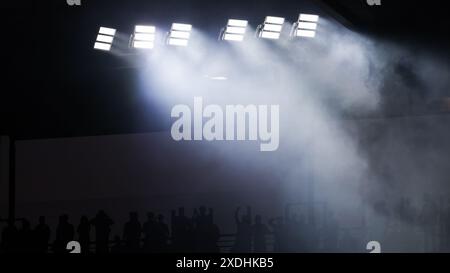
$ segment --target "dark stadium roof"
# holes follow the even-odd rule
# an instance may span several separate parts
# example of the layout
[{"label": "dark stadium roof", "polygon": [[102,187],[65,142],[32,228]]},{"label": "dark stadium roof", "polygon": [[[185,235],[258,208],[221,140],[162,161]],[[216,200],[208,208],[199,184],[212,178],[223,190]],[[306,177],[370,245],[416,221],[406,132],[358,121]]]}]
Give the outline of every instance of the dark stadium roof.
[{"label": "dark stadium roof", "polygon": [[388,39],[403,39],[419,44],[448,45],[449,21],[439,1],[427,1],[419,6],[405,1],[382,1],[382,7],[370,7],[362,0],[305,0],[301,1],[275,0],[168,0],[146,1],[141,0],[119,1],[98,0],[94,1],[82,1],[82,7],[69,7],[62,1],[7,1],[0,6],[3,37],[2,42],[3,85],[0,92],[0,134],[13,135],[20,139],[47,138],[115,134],[142,133],[168,129],[168,117],[162,114],[157,102],[144,102],[131,91],[136,84],[134,69],[115,69],[124,65],[118,59],[106,54],[99,54],[91,48],[99,25],[113,25],[125,32],[130,32],[136,22],[151,20],[156,23],[169,24],[175,20],[191,22],[212,35],[216,35],[228,17],[241,17],[256,22],[265,15],[271,14],[295,18],[299,11],[314,12],[321,9],[348,27],[358,31]]}]

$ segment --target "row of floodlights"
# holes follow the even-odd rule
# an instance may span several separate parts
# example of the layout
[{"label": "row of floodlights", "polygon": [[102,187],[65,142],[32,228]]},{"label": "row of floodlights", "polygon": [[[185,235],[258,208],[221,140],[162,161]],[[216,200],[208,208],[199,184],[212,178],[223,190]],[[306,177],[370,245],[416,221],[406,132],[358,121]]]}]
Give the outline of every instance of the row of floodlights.
[{"label": "row of floodlights", "polygon": [[[152,26],[136,25],[130,40],[130,47],[137,49],[153,49],[155,45],[156,35],[156,27]],[[294,23],[293,27],[290,34],[291,37],[298,37],[315,38],[317,26],[319,20],[319,16],[310,14],[300,14],[298,21]],[[264,23],[257,27],[256,36],[260,38],[276,40],[280,38],[286,18],[270,16],[266,16]],[[248,21],[244,20],[229,19],[226,27],[221,31],[220,38],[222,40],[236,42],[243,42],[247,31]],[[173,23],[169,33],[166,35],[165,44],[173,46],[188,46],[192,29],[192,25],[187,24]],[[99,33],[94,46],[95,49],[110,51],[116,34],[116,30],[111,28],[100,27]]]}]

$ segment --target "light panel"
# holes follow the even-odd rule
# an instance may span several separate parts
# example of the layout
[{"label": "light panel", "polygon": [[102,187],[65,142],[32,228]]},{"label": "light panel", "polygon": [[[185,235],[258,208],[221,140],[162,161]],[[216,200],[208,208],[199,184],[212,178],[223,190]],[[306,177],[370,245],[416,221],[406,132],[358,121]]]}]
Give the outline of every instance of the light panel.
[{"label": "light panel", "polygon": [[233,19],[229,19],[224,33],[222,37],[223,40],[231,41],[236,42],[242,42],[244,39],[246,32],[248,24],[248,21],[244,20]]},{"label": "light panel", "polygon": [[173,38],[169,38],[168,44],[170,45],[177,46],[188,46],[188,40],[179,39]]},{"label": "light panel", "polygon": [[226,33],[239,34],[243,35],[244,34],[246,33],[246,28],[244,27],[240,27],[228,26],[226,29]]},{"label": "light panel", "polygon": [[300,29],[312,30],[316,30],[317,26],[317,24],[316,23],[304,22],[299,22],[298,27]]},{"label": "light panel", "polygon": [[192,29],[192,25],[188,24],[173,23],[168,37],[167,42],[168,45],[177,46],[188,46],[189,41],[191,34]]},{"label": "light panel", "polygon": [[99,34],[102,34],[111,36],[115,36],[116,32],[116,29],[109,28],[105,27],[100,27]]},{"label": "light panel", "polygon": [[154,44],[153,42],[139,41],[134,41],[133,43],[133,47],[139,49],[152,49],[154,48]]},{"label": "light panel", "polygon": [[99,32],[97,36],[96,41],[94,45],[94,49],[106,51],[110,51],[111,50],[114,39],[116,33],[116,29],[109,28],[105,27],[100,27]]},{"label": "light panel", "polygon": [[100,34],[97,37],[97,41],[100,42],[107,43],[111,44],[113,41],[114,37],[113,36],[109,36]]},{"label": "light panel", "polygon": [[173,23],[171,29],[174,30],[190,32],[192,29],[192,25],[188,24]]},{"label": "light panel", "polygon": [[155,39],[155,34],[136,33],[134,37],[136,39],[134,40],[145,41],[154,41]]},{"label": "light panel", "polygon": [[156,26],[136,25],[135,28],[134,33],[132,37],[132,47],[136,49],[153,49],[156,36]]},{"label": "light panel", "polygon": [[186,40],[190,38],[190,32],[180,31],[172,31],[171,33],[171,37],[173,38],[186,39]]},{"label": "light panel", "polygon": [[316,34],[317,24],[319,20],[319,16],[318,15],[306,14],[300,14],[299,19],[295,26],[294,36],[299,37],[314,38]]},{"label": "light panel", "polygon": [[315,31],[307,30],[297,30],[297,36],[300,37],[314,38],[315,36]]},{"label": "light panel", "polygon": [[272,16],[267,16],[261,29],[259,35],[260,38],[269,39],[275,40],[280,38],[283,27],[285,20],[285,18]]},{"label": "light panel", "polygon": [[299,19],[299,21],[312,22],[318,23],[317,22],[319,21],[319,17],[318,15],[306,14],[300,14]]},{"label": "light panel", "polygon": [[228,24],[228,26],[236,27],[240,27],[243,28],[247,27],[248,23],[249,22],[245,20],[229,19]]},{"label": "light panel", "polygon": [[265,32],[263,31],[260,36],[262,38],[267,39],[271,39],[276,40],[280,38],[280,33],[272,32]]},{"label": "light panel", "polygon": [[264,31],[281,32],[283,26],[281,25],[269,24],[265,24],[263,29]]},{"label": "light panel", "polygon": [[135,27],[135,32],[138,33],[155,33],[156,31],[156,27],[154,26],[150,26],[138,25],[136,26]]},{"label": "light panel", "polygon": [[268,24],[274,24],[283,25],[285,21],[285,18],[280,17],[268,16],[267,16],[265,20],[265,23]]},{"label": "light panel", "polygon": [[102,43],[96,42],[94,45],[94,49],[102,50],[106,51],[110,51],[111,47],[111,44]]},{"label": "light panel", "polygon": [[226,33],[224,36],[224,40],[233,41],[243,41],[244,37],[243,35],[235,34]]}]

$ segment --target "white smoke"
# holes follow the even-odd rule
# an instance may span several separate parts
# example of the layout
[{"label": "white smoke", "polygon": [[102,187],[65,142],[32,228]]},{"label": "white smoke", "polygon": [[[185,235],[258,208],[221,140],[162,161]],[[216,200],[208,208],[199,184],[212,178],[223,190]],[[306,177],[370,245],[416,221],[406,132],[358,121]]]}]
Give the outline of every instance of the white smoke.
[{"label": "white smoke", "polygon": [[[382,91],[395,75],[394,65],[410,53],[392,44],[378,42],[343,28],[332,22],[321,20],[315,39],[283,40],[272,42],[249,38],[245,43],[227,45],[212,40],[198,31],[193,34],[189,48],[178,49],[163,48],[149,55],[146,69],[142,74],[143,87],[152,86],[146,95],[159,99],[161,103],[169,107],[180,103],[191,104],[194,96],[202,96],[207,103],[223,105],[230,104],[279,104],[281,117],[280,150],[270,156],[249,154],[247,150],[232,151],[221,145],[223,159],[238,165],[249,159],[259,166],[262,174],[269,173],[277,177],[284,190],[286,202],[295,202],[305,196],[304,180],[314,178],[316,199],[326,202],[337,211],[371,210],[362,206],[372,204],[373,197],[382,198],[386,188],[383,182],[382,171],[373,168],[368,149],[359,144],[363,134],[357,123],[346,120],[344,113],[367,115],[382,110]],[[423,56],[416,63],[419,78],[427,89],[438,91],[447,87],[448,66],[438,69],[431,58]],[[402,89],[408,89],[407,83],[397,81],[396,86]],[[227,81],[211,81],[210,77],[227,77]],[[397,151],[404,156],[408,154]]]}]

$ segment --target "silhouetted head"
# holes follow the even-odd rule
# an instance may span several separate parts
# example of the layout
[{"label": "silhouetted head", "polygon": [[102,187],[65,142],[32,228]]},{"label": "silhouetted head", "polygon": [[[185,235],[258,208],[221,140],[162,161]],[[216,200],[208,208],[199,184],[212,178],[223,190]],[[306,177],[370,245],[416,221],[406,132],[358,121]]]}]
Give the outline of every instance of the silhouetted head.
[{"label": "silhouetted head", "polygon": [[80,222],[82,224],[88,224],[89,222],[89,220],[87,216],[82,216]]},{"label": "silhouetted head", "polygon": [[130,212],[130,220],[134,221],[138,221],[138,213],[136,212]]},{"label": "silhouetted head", "polygon": [[31,225],[29,221],[27,220],[23,220],[22,223],[22,229],[25,230],[30,230]]},{"label": "silhouetted head", "polygon": [[101,210],[97,213],[96,217],[101,218],[102,218],[106,217],[106,213],[102,210]]},{"label": "silhouetted head", "polygon": [[148,212],[147,215],[148,220],[154,220],[155,216],[153,212]]},{"label": "silhouetted head", "polygon": [[159,214],[158,217],[158,221],[160,222],[164,222],[164,216],[161,214]]}]

